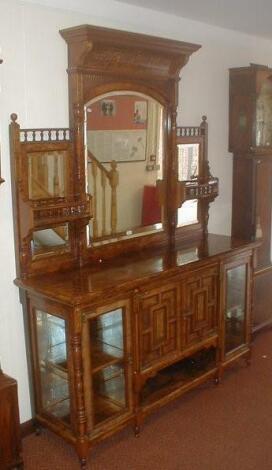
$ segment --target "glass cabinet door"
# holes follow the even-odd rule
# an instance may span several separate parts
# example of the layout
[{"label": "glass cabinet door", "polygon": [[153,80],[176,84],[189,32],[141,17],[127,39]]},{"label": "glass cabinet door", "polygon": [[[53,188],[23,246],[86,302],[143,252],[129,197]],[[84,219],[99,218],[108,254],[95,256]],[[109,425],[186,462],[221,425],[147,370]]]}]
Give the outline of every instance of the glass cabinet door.
[{"label": "glass cabinet door", "polygon": [[89,381],[92,391],[91,395],[92,397],[90,406],[92,417],[92,423],[94,427],[102,423],[107,420],[115,418],[127,412],[129,408],[128,374],[129,360],[129,345],[127,339],[127,313],[125,308],[120,307],[103,313],[88,320],[87,325],[87,343],[89,343],[89,368],[91,377]]},{"label": "glass cabinet door", "polygon": [[247,326],[248,322],[247,317],[247,295],[248,291],[247,287],[248,269],[248,263],[226,267],[225,276],[225,324],[225,354],[229,353],[247,343]]},{"label": "glass cabinet door", "polygon": [[42,410],[68,423],[70,422],[70,399],[68,379],[67,358],[66,327],[66,320],[37,309],[35,312],[36,334],[37,342],[37,358],[39,374],[40,392],[40,405]]}]

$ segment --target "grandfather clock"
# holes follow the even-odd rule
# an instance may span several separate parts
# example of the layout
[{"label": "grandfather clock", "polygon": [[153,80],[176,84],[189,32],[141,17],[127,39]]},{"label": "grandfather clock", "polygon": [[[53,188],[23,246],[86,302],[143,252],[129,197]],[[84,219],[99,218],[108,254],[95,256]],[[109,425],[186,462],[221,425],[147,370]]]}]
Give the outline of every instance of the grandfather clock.
[{"label": "grandfather clock", "polygon": [[250,64],[250,66],[230,69],[230,100],[229,123],[229,151],[233,153],[233,193],[232,216],[232,236],[245,239],[261,238],[261,244],[257,251],[256,265],[254,273],[255,284],[253,327],[255,331],[272,325],[272,232],[271,224],[272,220],[272,69],[265,66]]}]

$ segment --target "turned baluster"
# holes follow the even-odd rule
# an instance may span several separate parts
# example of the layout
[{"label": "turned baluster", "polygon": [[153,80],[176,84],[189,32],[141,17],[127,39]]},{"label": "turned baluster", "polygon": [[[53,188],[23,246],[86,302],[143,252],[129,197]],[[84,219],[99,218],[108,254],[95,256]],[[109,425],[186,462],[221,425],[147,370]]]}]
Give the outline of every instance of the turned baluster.
[{"label": "turned baluster", "polygon": [[98,237],[98,232],[97,213],[97,166],[96,161],[92,159],[92,166],[93,186],[93,237],[96,238]]},{"label": "turned baluster", "polygon": [[106,234],[106,175],[104,171],[101,171],[101,177],[102,195],[102,236],[105,236]]},{"label": "turned baluster", "polygon": [[56,152],[54,155],[54,190],[54,196],[59,196],[60,194],[60,183],[59,176],[58,159],[58,155]]},{"label": "turned baluster", "polygon": [[110,165],[111,165],[111,169],[109,173],[109,178],[111,189],[111,234],[115,234],[117,230],[117,191],[116,189],[118,185],[119,181],[119,175],[117,169],[117,165],[116,161],[112,161]]}]

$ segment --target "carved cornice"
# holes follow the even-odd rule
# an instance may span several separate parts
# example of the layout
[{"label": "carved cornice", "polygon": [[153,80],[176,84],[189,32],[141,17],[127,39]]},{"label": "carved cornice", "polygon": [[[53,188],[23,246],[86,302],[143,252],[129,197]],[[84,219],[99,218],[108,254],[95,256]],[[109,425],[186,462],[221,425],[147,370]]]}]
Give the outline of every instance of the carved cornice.
[{"label": "carved cornice", "polygon": [[88,70],[97,73],[105,72],[112,73],[123,73],[129,71],[130,75],[141,76],[159,76],[165,79],[170,78],[177,78],[181,69],[187,62],[191,54],[202,46],[183,42],[151,36],[86,25],[61,30],[60,33],[67,43],[69,47],[68,60],[68,65],[69,71],[77,69],[83,73]]}]

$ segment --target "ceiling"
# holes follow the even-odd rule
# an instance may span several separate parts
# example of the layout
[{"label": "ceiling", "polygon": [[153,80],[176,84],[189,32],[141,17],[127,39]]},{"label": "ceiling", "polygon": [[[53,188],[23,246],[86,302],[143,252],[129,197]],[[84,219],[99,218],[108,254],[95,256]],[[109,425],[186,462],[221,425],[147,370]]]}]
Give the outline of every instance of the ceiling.
[{"label": "ceiling", "polygon": [[[159,11],[216,26],[246,33],[252,35],[272,39],[272,0],[114,0],[118,3],[128,4]],[[83,12],[87,14],[93,12],[93,0],[23,0],[27,2],[47,5],[52,7]],[[111,0],[100,0],[97,4],[98,8],[110,9],[111,5]]]},{"label": "ceiling", "polygon": [[234,30],[257,36],[260,36],[272,39],[272,0],[166,0],[116,0],[122,3],[125,3],[168,13],[206,23],[212,25]]}]

